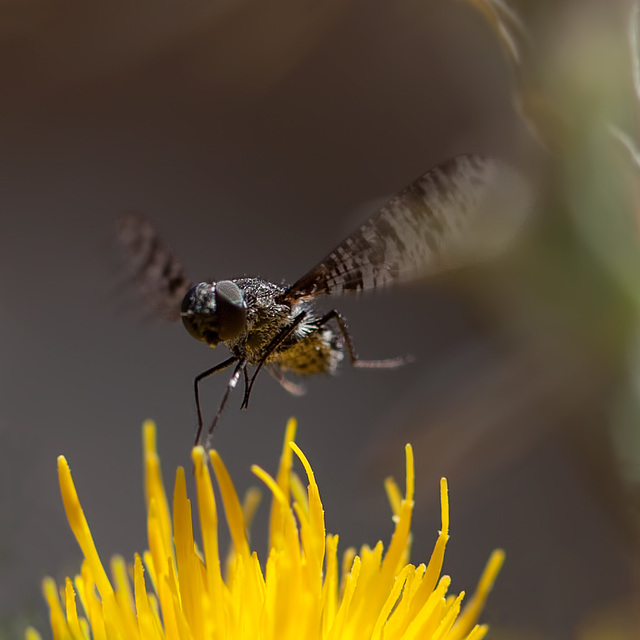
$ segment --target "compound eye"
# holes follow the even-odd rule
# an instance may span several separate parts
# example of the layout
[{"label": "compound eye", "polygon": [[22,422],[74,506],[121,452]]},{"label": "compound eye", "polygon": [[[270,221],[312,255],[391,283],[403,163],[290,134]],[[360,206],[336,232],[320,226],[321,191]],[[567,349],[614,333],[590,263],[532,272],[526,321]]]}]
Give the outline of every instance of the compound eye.
[{"label": "compound eye", "polygon": [[213,285],[208,283],[200,283],[192,288],[185,296],[182,303],[181,312],[182,321],[188,332],[195,338],[206,343],[210,346],[214,347],[221,341],[217,331],[217,317],[215,305],[215,290]]},{"label": "compound eye", "polygon": [[241,334],[246,329],[246,320],[247,316],[246,305],[241,291],[237,285],[230,281],[220,281],[215,284],[215,297],[218,325],[218,332],[220,339],[224,341],[232,339]]},{"label": "compound eye", "polygon": [[193,312],[197,305],[199,300],[198,293],[200,285],[196,285],[191,288],[184,297],[181,304],[181,313],[183,317],[187,314],[193,313]]}]

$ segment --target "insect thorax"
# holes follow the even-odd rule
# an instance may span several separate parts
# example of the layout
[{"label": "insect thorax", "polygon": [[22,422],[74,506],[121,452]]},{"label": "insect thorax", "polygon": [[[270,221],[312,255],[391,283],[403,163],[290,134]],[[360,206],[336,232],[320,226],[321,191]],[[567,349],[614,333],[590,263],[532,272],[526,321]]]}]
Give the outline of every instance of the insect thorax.
[{"label": "insect thorax", "polygon": [[274,351],[267,358],[267,362],[278,365],[282,369],[301,374],[326,373],[334,374],[343,357],[342,340],[329,326],[318,327],[318,317],[307,302],[298,302],[292,306],[277,300],[285,291],[285,287],[257,278],[244,278],[232,280],[241,290],[247,306],[247,330],[241,336],[224,344],[234,353],[246,356],[250,364],[259,364],[264,357],[265,352],[276,336],[292,324],[299,313],[305,313],[304,318]]}]

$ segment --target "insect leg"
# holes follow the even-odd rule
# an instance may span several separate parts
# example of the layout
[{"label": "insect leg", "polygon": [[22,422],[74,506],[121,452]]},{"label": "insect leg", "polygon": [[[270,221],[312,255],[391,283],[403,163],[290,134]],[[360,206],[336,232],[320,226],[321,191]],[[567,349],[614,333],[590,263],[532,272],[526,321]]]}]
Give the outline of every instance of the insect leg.
[{"label": "insect leg", "polygon": [[199,384],[201,380],[222,370],[227,368],[239,358],[234,356],[205,371],[198,375],[194,380],[194,389],[198,420],[198,428],[195,443],[196,447],[199,443],[203,425],[199,396]]},{"label": "insect leg", "polygon": [[227,388],[217,412],[209,429],[207,438],[205,444],[205,450],[209,449],[211,437],[218,420],[222,413],[231,392],[236,386],[241,374],[246,368],[247,362],[246,358],[240,358],[234,372],[227,385]]},{"label": "insect leg", "polygon": [[267,346],[251,378],[248,386],[246,387],[241,409],[248,408],[248,402],[251,390],[255,380],[259,372],[269,356],[275,351],[303,320],[307,314],[307,311],[303,311],[296,316],[290,324],[282,329]]},{"label": "insect leg", "polygon": [[248,369],[246,366],[243,370],[244,382],[245,394],[247,389],[250,382],[248,373]]},{"label": "insect leg", "polygon": [[317,328],[319,329],[332,320],[335,320],[345,341],[346,350],[352,366],[360,368],[396,368],[413,361],[413,356],[408,356],[379,360],[360,360],[356,352],[344,318],[336,309],[330,311],[317,321]]},{"label": "insect leg", "polygon": [[281,385],[284,389],[293,395],[300,396],[304,395],[306,393],[306,389],[303,385],[295,383],[285,377],[282,373],[277,365],[273,363],[267,363],[267,370]]}]

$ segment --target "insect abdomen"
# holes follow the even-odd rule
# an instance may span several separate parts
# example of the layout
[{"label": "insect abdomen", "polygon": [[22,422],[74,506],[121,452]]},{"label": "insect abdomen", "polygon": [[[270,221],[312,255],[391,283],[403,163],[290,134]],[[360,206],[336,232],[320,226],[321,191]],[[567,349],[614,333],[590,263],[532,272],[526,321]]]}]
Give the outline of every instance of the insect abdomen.
[{"label": "insect abdomen", "polygon": [[274,353],[267,361],[278,364],[282,370],[287,370],[301,375],[322,374],[335,374],[344,356],[341,341],[331,329],[323,328],[310,334],[301,340]]}]

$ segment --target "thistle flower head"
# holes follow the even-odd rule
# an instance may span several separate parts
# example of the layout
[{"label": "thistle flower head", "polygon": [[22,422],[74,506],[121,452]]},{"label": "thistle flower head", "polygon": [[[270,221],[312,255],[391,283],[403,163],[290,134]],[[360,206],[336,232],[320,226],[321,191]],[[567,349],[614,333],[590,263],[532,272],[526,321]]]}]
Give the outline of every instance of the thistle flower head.
[{"label": "thistle flower head", "polygon": [[[404,497],[392,479],[385,482],[395,521],[395,531],[385,553],[381,541],[373,548],[363,546],[358,554],[350,548],[338,559],[338,536],[325,534],[324,511],[311,465],[294,442],[295,422],[291,420],[287,428],[279,470],[275,478],[257,466],[252,469],[272,494],[269,552],[263,568],[256,553],[251,551],[246,531],[258,501],[252,491],[242,505],[221,457],[214,451],[208,453],[218,485],[231,537],[231,549],[225,564],[221,560],[218,539],[218,512],[205,451],[199,446],[192,450],[200,524],[201,548],[195,541],[184,470],[177,468],[171,511],[163,485],[155,443],[155,426],[148,422],[144,428],[145,470],[149,548],[128,567],[120,556],[112,559],[110,579],[97,552],[64,456],[58,459],[59,480],[67,518],[85,557],[80,573],[59,589],[52,579],[44,579],[43,590],[50,609],[50,618],[55,640],[122,639],[302,640],[398,639],[479,640],[488,629],[475,623],[503,559],[502,551],[494,552],[474,596],[461,608],[464,595],[447,596],[451,578],[440,575],[448,536],[449,513],[446,480],[441,481],[442,526],[429,564],[408,564],[414,487],[412,447],[406,446],[406,488]],[[303,466],[309,483],[306,490],[292,469],[295,454]],[[38,640],[39,634],[31,628],[26,631],[26,640]]]}]

